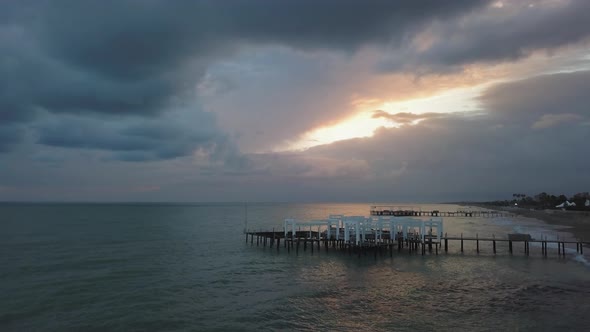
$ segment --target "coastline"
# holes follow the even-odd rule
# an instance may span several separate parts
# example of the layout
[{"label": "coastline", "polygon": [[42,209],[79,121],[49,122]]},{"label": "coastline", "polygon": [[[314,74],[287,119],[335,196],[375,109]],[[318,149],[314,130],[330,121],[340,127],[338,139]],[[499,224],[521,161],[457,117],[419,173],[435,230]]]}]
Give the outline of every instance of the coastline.
[{"label": "coastline", "polygon": [[533,210],[524,208],[504,206],[497,206],[473,204],[470,206],[477,206],[483,208],[503,211],[527,218],[531,218],[539,220],[551,225],[563,228],[562,230],[570,233],[579,240],[590,241],[590,211],[574,211],[552,210]]}]

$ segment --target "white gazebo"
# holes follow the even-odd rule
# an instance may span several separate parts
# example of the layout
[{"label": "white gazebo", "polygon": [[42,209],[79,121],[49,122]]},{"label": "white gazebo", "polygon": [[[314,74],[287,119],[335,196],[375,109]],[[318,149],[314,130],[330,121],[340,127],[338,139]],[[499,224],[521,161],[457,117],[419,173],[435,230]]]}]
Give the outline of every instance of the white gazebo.
[{"label": "white gazebo", "polygon": [[298,227],[309,231],[309,238],[311,238],[315,227],[317,229],[318,239],[322,237],[322,230],[325,229],[325,239],[331,239],[332,235],[333,230],[337,241],[342,235],[345,242],[359,245],[367,240],[367,234],[373,234],[374,242],[383,242],[383,231],[390,231],[390,240],[398,240],[397,234],[401,233],[403,240],[411,239],[415,240],[419,239],[425,241],[426,237],[432,239],[442,237],[443,232],[443,221],[441,217],[433,217],[427,220],[409,217],[383,216],[374,216],[369,218],[361,216],[330,215],[328,219],[324,220],[298,221],[295,219],[284,219],[284,234],[286,239],[290,230],[292,232],[290,237],[294,240]]}]

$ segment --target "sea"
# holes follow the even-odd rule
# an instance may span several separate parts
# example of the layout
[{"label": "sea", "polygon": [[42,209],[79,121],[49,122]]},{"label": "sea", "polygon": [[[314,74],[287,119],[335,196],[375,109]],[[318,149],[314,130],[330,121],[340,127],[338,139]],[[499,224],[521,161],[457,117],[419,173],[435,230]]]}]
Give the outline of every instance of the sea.
[{"label": "sea", "polygon": [[[588,330],[590,326],[590,269],[587,256],[577,254],[575,245],[567,247],[567,258],[559,258],[556,247],[550,247],[548,259],[541,256],[541,247],[531,244],[530,256],[526,257],[520,244],[515,244],[514,254],[510,255],[506,244],[499,243],[497,255],[493,254],[490,243],[480,243],[480,254],[470,242],[462,253],[457,242],[449,242],[449,252],[420,254],[394,251],[393,255],[352,255],[331,250],[289,252],[281,245],[278,250],[246,242],[244,230],[282,230],[284,218],[304,220],[323,219],[330,214],[369,215],[369,203],[340,204],[242,203],[157,204],[147,203],[101,204],[54,204],[2,203],[0,210],[0,331],[434,331],[523,331]],[[514,232],[530,233],[534,238],[572,238],[567,229],[557,228],[531,218],[444,218],[447,235],[502,237]],[[455,212],[460,206],[413,204],[416,208]]]}]

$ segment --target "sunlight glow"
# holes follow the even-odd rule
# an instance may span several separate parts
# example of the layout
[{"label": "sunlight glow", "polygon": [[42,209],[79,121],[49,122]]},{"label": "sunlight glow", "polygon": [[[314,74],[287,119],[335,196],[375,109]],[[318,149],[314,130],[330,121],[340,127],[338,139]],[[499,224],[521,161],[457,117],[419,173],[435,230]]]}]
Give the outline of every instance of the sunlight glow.
[{"label": "sunlight glow", "polygon": [[304,134],[299,141],[288,145],[287,150],[297,150],[306,149],[314,146],[333,143],[334,142],[353,138],[368,137],[372,136],[375,130],[381,127],[392,127],[395,125],[386,119],[382,119],[373,118],[373,111],[364,111],[357,114],[357,115],[337,124],[333,126],[317,128]]},{"label": "sunlight glow", "polygon": [[[376,110],[381,110],[391,114],[403,112],[416,114],[433,113],[449,113],[475,111],[480,109],[477,98],[489,84],[469,88],[453,89],[434,96],[397,102],[382,102],[380,107],[373,109],[363,109],[357,105],[358,111],[356,115],[332,126],[316,128],[306,133],[298,140],[276,149],[280,151],[289,150],[301,150],[320,145],[328,144],[342,140],[372,136],[376,130],[382,127],[389,128],[399,127],[401,125],[385,118],[372,118]],[[412,121],[413,126],[421,121]]]},{"label": "sunlight glow", "polygon": [[400,102],[385,102],[380,109],[389,113],[393,114],[401,112],[405,112],[417,114],[430,113],[449,113],[471,111],[479,109],[479,105],[477,98],[483,91],[487,85],[481,85],[476,87],[451,90],[434,96],[409,100]]}]

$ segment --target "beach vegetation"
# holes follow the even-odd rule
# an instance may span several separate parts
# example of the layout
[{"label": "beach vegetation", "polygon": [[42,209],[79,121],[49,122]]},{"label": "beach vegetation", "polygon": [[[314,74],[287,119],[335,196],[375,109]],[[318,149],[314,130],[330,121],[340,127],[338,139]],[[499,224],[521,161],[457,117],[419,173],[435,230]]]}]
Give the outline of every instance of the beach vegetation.
[{"label": "beach vegetation", "polygon": [[[590,192],[580,192],[570,196],[569,197],[564,194],[554,195],[556,194],[550,194],[546,192],[542,192],[532,196],[526,194],[518,193],[512,194],[512,199],[500,200],[485,202],[478,202],[478,204],[497,206],[517,206],[521,208],[534,209],[561,209],[583,211],[590,211],[590,207],[585,204],[587,200],[590,200]],[[560,208],[556,207],[567,201],[572,205],[565,204],[565,206]]]}]

